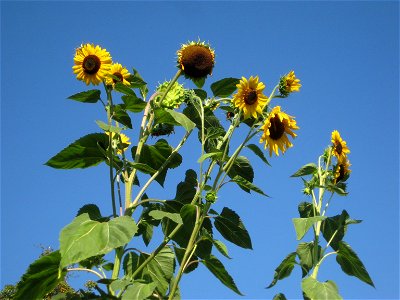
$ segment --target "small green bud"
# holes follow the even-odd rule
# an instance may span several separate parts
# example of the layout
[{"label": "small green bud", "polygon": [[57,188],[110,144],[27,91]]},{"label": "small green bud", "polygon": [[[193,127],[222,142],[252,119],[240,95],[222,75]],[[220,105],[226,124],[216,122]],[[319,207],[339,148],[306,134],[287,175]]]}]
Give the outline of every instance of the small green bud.
[{"label": "small green bud", "polygon": [[211,203],[215,203],[217,199],[217,196],[215,191],[214,190],[209,192],[208,192],[205,197],[206,201]]}]

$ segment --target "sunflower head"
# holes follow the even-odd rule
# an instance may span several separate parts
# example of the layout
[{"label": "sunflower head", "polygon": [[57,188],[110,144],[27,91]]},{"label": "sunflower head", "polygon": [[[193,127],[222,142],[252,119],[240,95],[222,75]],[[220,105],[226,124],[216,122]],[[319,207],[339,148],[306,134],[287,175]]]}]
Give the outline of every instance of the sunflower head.
[{"label": "sunflower head", "polygon": [[178,66],[183,72],[187,78],[197,79],[204,78],[208,75],[211,75],[215,62],[215,54],[213,49],[209,45],[204,42],[195,42],[193,41],[186,44],[183,44],[177,52],[178,59],[177,60]]},{"label": "sunflower head", "polygon": [[351,152],[350,151],[345,141],[341,138],[340,133],[336,130],[335,129],[332,133],[331,138],[333,155],[336,157],[339,163],[345,162],[347,159],[347,154]]},{"label": "sunflower head", "polygon": [[[177,82],[174,82],[172,86],[167,93],[163,100],[161,104],[163,107],[174,109],[172,108],[177,108],[184,102],[185,98],[185,90],[183,86]],[[170,81],[166,81],[158,86],[157,89],[158,94],[155,101],[159,101],[167,89],[168,85],[169,85]]]},{"label": "sunflower head", "polygon": [[[119,154],[123,154],[124,153],[131,143],[126,135],[121,133],[117,134],[113,132],[111,132],[112,142],[112,144],[111,144],[113,149],[117,149],[117,153]],[[110,133],[110,132],[105,132],[109,137]]]},{"label": "sunflower head", "polygon": [[264,148],[269,148],[269,155],[272,156],[273,151],[278,157],[279,155],[278,149],[279,151],[280,149],[283,155],[287,148],[294,146],[289,140],[287,135],[291,135],[293,139],[297,135],[292,131],[299,129],[293,117],[281,111],[280,106],[275,106],[269,114],[269,115],[264,124],[261,128],[263,131],[263,133],[259,143],[265,143]]},{"label": "sunflower head", "polygon": [[110,86],[114,86],[117,82],[120,82],[127,86],[131,86],[127,79],[131,76],[127,69],[120,64],[118,63],[113,63],[107,75],[106,80],[106,84]]},{"label": "sunflower head", "polygon": [[340,162],[334,167],[334,179],[335,183],[338,183],[339,181],[343,182],[347,180],[349,176],[351,171],[349,168],[351,165],[348,159],[345,160]]},{"label": "sunflower head", "polygon": [[251,117],[257,118],[257,114],[261,114],[268,99],[263,93],[265,86],[262,82],[259,82],[258,76],[255,77],[251,76],[248,80],[244,76],[237,85],[238,91],[233,97],[233,105],[242,111],[245,119]]},{"label": "sunflower head", "polygon": [[291,93],[294,92],[298,92],[301,86],[300,81],[300,79],[296,78],[294,71],[292,70],[287,74],[281,77],[280,80],[279,85],[279,89],[281,96],[286,97]]},{"label": "sunflower head", "polygon": [[108,73],[111,67],[112,59],[109,53],[104,49],[97,45],[95,46],[92,44],[86,44],[76,49],[76,52],[74,58],[74,62],[73,71],[76,75],[78,80],[83,80],[88,86],[91,82],[93,85],[97,85],[103,81]]}]

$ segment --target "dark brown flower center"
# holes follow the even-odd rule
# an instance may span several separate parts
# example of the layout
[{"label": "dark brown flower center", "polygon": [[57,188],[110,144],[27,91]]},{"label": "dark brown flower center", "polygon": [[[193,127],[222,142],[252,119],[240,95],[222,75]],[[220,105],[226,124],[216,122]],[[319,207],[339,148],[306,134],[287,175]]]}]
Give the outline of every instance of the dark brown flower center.
[{"label": "dark brown flower center", "polygon": [[92,74],[96,74],[100,68],[101,64],[101,62],[99,58],[95,55],[88,55],[88,56],[84,58],[82,66],[85,72],[86,73],[92,75]]},{"label": "dark brown flower center", "polygon": [[211,74],[214,66],[214,59],[213,55],[210,50],[206,47],[198,45],[191,45],[182,50],[180,63],[186,75],[193,78],[199,78],[204,77]]},{"label": "dark brown flower center", "polygon": [[342,153],[343,147],[342,149],[342,145],[340,142],[336,144],[335,148],[336,152],[340,155]]},{"label": "dark brown flower center", "polygon": [[247,105],[251,105],[255,103],[257,100],[257,91],[253,90],[252,90],[246,94],[244,98],[244,100]]},{"label": "dark brown flower center", "polygon": [[113,76],[117,77],[119,79],[113,79],[114,84],[115,83],[119,82],[123,82],[123,77],[121,73],[117,72],[116,72],[112,74],[114,75]]},{"label": "dark brown flower center", "polygon": [[278,115],[274,115],[276,116],[270,120],[271,124],[270,129],[269,127],[270,134],[270,138],[274,140],[278,140],[281,138],[285,131],[285,126],[283,122],[280,119]]}]

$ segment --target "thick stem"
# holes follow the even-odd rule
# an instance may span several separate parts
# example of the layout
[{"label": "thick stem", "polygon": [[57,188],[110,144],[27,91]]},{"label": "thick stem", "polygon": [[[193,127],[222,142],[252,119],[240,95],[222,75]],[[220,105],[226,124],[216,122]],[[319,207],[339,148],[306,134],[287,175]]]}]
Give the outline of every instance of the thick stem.
[{"label": "thick stem", "polygon": [[[113,164],[113,159],[112,138],[112,134],[113,133],[109,132],[109,145],[108,149],[109,167],[109,173],[110,187],[112,203],[113,217],[117,217],[116,205],[115,194],[114,185]],[[112,125],[113,104],[112,101],[111,91],[109,88],[105,87],[107,94],[107,98],[108,106],[107,113],[108,125]]]},{"label": "thick stem", "polygon": [[101,279],[105,279],[104,278],[102,275],[95,271],[91,269],[81,268],[69,268],[68,267],[67,272],[74,271],[83,271],[95,274],[97,276]]}]

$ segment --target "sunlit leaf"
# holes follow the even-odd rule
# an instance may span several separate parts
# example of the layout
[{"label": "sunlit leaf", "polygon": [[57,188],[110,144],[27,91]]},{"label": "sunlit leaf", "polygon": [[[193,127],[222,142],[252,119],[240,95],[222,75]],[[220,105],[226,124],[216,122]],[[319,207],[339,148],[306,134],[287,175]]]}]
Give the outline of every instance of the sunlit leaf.
[{"label": "sunlit leaf", "polygon": [[233,181],[246,190],[253,191],[258,193],[264,196],[268,197],[270,197],[266,194],[259,188],[252,183],[248,181],[242,177],[238,175],[237,175],[231,180]]},{"label": "sunlit leaf", "polygon": [[325,282],[320,282],[313,278],[309,277],[302,280],[302,289],[305,294],[311,299],[331,300],[342,299],[342,298],[339,294],[338,289],[336,285],[333,281],[329,280]]},{"label": "sunlit leaf", "polygon": [[326,219],[326,216],[315,216],[317,217],[301,218],[293,218],[292,221],[293,221],[296,233],[297,240],[301,240],[308,231],[313,225],[315,223],[322,220]]},{"label": "sunlit leaf", "polygon": [[73,95],[67,98],[69,99],[85,103],[96,103],[100,98],[101,91],[96,89],[95,90],[91,90],[78,93]]},{"label": "sunlit leaf", "polygon": [[296,263],[296,256],[297,256],[296,252],[292,252],[286,257],[285,258],[275,270],[274,277],[272,281],[268,287],[266,288],[270,288],[276,284],[278,280],[284,279],[290,275]]},{"label": "sunlit leaf", "polygon": [[236,86],[239,82],[240,80],[236,78],[225,78],[220,80],[213,83],[210,87],[215,97],[220,97],[222,98],[230,96],[237,88]]},{"label": "sunlit leaf", "polygon": [[138,300],[142,300],[147,299],[151,296],[157,285],[157,283],[156,282],[144,283],[135,281],[132,285],[128,287],[122,296],[122,300],[131,300],[133,299]]},{"label": "sunlit leaf", "polygon": [[296,172],[292,175],[290,176],[293,177],[299,177],[309,175],[314,173],[317,172],[317,166],[313,163],[309,163],[311,164],[307,164],[302,167]]}]

